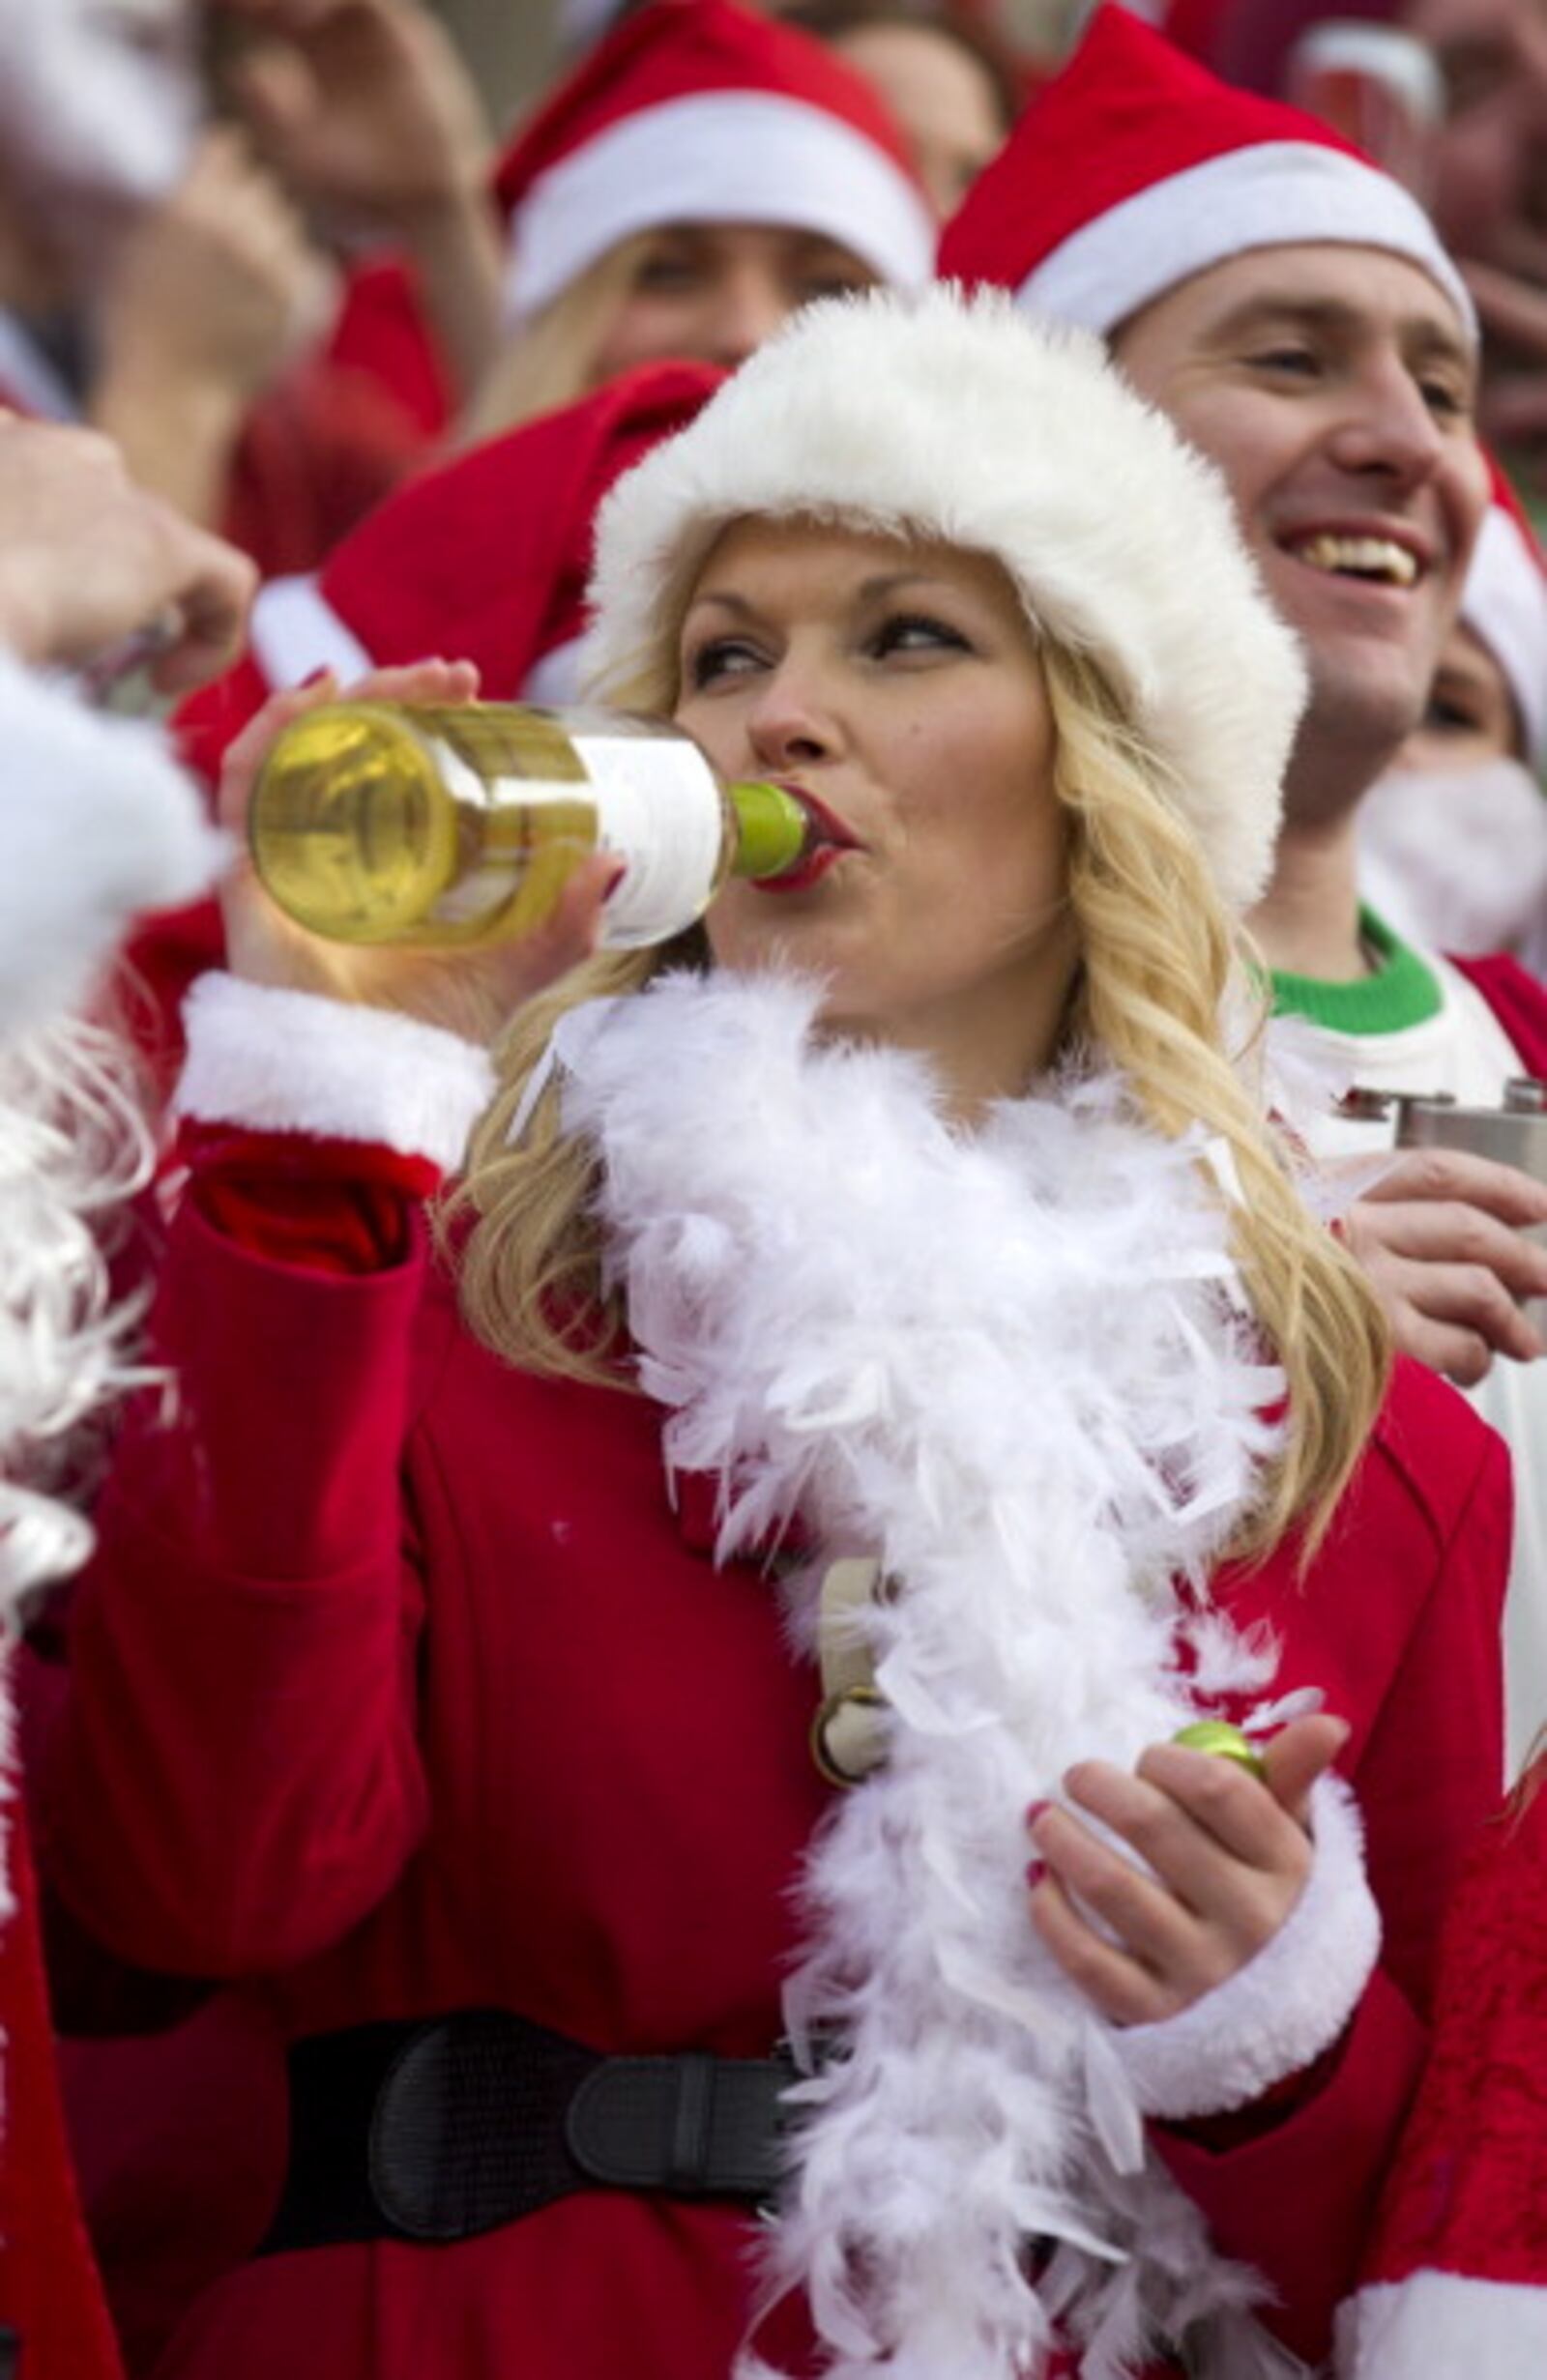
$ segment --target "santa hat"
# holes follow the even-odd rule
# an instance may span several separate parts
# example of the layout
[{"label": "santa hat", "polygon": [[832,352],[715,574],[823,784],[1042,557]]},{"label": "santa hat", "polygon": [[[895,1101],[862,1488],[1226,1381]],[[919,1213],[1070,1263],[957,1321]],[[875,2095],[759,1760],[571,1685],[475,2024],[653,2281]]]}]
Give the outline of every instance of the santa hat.
[{"label": "santa hat", "polygon": [[665,653],[694,575],[721,528],[742,516],[812,517],[895,537],[935,539],[999,560],[1040,633],[1093,659],[1172,781],[1171,801],[1198,836],[1224,900],[1245,907],[1266,882],[1278,825],[1280,781],[1304,694],[1299,649],[1263,595],[1218,475],[1131,393],[1094,338],[1035,325],[1001,295],[936,288],[914,298],[877,291],[806,308],[723,386],[690,428],[659,447],[612,490],[598,516],[590,651],[594,677],[614,690]]},{"label": "santa hat", "polygon": [[895,127],[867,83],[842,60],[809,36],[721,0],[655,0],[600,44],[522,131],[502,160],[494,187],[510,220],[512,252],[506,292],[513,317],[531,315],[626,237],[677,222],[742,221],[822,234],[848,247],[887,281],[918,286],[930,276],[934,237],[929,211]]},{"label": "santa hat", "polygon": [[1069,64],[1033,102],[1001,153],[980,175],[942,238],[941,276],[1007,286],[1026,308],[1109,334],[1137,311],[1189,276],[1243,252],[1289,244],[1334,243],[1386,249],[1423,269],[1450,301],[1469,335],[1476,334],[1473,302],[1428,218],[1409,192],[1313,116],[1224,84],[1120,6],[1102,7]]},{"label": "santa hat", "polygon": [[1492,497],[1468,571],[1460,618],[1488,649],[1503,670],[1522,723],[1529,758],[1538,769],[1547,759],[1547,559],[1515,492],[1497,462],[1490,458]]},{"label": "santa hat", "polygon": [[558,412],[521,425],[397,490],[338,545],[317,574],[271,581],[256,597],[249,628],[249,650],[268,689],[292,685],[322,666],[348,680],[377,666],[439,654],[479,663],[484,697],[564,704],[576,699],[584,591],[590,567],[594,515],[605,489],[657,442],[689,422],[723,375],[705,363],[645,365]]}]

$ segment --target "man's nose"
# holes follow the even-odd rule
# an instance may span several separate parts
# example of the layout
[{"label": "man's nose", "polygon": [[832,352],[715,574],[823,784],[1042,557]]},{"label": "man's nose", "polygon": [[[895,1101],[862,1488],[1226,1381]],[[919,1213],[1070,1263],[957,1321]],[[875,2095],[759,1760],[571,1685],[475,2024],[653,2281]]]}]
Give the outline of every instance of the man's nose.
[{"label": "man's nose", "polygon": [[1445,436],[1418,384],[1402,359],[1394,356],[1380,359],[1362,372],[1349,392],[1346,408],[1333,432],[1329,447],[1340,467],[1352,472],[1382,475],[1399,486],[1418,485],[1435,472],[1445,451]]}]

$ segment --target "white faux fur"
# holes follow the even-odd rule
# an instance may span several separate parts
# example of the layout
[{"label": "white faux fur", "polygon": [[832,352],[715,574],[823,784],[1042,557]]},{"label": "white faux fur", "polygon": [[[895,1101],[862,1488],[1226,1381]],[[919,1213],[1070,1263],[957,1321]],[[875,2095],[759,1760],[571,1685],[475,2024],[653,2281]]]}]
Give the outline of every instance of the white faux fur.
[{"label": "white faux fur", "polygon": [[6,864],[0,870],[0,1030],[13,1034],[78,1001],[136,913],[190,901],[207,888],[229,848],[203,816],[199,798],[158,729],[94,713],[63,683],[34,672],[0,649],[0,725],[5,762],[0,776],[0,819]]},{"label": "white faux fur", "polygon": [[615,486],[598,514],[591,660],[602,688],[623,684],[671,624],[718,531],[740,515],[810,516],[899,537],[934,539],[999,558],[1019,589],[1029,617],[1058,642],[1099,661],[1124,711],[1172,773],[1175,807],[1199,835],[1227,906],[1247,907],[1267,882],[1280,813],[1280,783],[1303,700],[1305,680],[1297,644],[1264,595],[1219,475],[1127,388],[1092,335],[1030,322],[1004,292],[936,288],[914,299],[880,291],[808,307],[735,374],[686,430],[660,445]]},{"label": "white faux fur", "polygon": [[1537,2380],[1547,2369],[1547,2278],[1538,2285],[1486,2280],[1428,2270],[1401,2281],[1365,2287],[1338,2313],[1336,2380]]},{"label": "white faux fur", "polygon": [[204,1119],[370,1143],[429,1159],[449,1173],[460,1165],[472,1126],[493,1093],[493,1072],[486,1051],[455,1034],[401,1015],[306,993],[258,985],[223,974],[208,974],[194,983],[185,1006],[188,1055],[176,1100],[179,1112]]},{"label": "white faux fur", "polygon": [[1174,2018],[1119,2032],[1116,2046],[1139,2104],[1147,2115],[1181,2122],[1249,2105],[1277,2081],[1309,2066],[1337,2040],[1357,2004],[1379,1957],[1381,1918],[1364,1872],[1361,1828],[1351,1795],[1339,1780],[1325,1776],[1314,1788],[1312,1820],[1316,1853],[1308,1882],[1288,1922],[1243,1969]]},{"label": "white faux fur", "polygon": [[[667,1461],[722,1479],[720,1555],[757,1549],[799,1509],[822,1553],[872,1553],[902,1592],[867,1614],[876,1674],[891,1712],[889,1763],[836,1805],[813,1843],[804,1887],[809,1940],[785,2000],[793,2039],[835,2035],[841,2052],[805,2082],[790,2184],[769,2245],[769,2289],[806,2288],[834,2380],[1023,2380],[1040,2370],[1055,2320],[1081,2343],[1085,2380],[1111,2380],[1186,2331],[1198,2371],[1242,2380],[1298,2369],[1247,2316],[1255,2280],[1211,2252],[1198,2212],[1146,2155],[1141,2105],[1114,2042],[1037,1942],[1026,1905],[1024,1812],[1086,1754],[1127,1763],[1219,1693],[1262,1685],[1272,1656],[1178,1597],[1178,1579],[1201,1582],[1253,1493],[1282,1376],[1262,1362],[1202,1146],[1166,1143],[1139,1124],[1109,1075],[998,1108],[971,1139],[943,1120],[927,1068],[907,1055],[814,1042],[815,989],[779,980],[667,977],[566,1038],[564,1117],[598,1146],[610,1271],[625,1290],[643,1386],[668,1408]],[[1021,2251],[1031,2234],[1061,2244],[1035,2286]],[[790,1588],[792,1625],[810,1639],[812,1575]]]}]

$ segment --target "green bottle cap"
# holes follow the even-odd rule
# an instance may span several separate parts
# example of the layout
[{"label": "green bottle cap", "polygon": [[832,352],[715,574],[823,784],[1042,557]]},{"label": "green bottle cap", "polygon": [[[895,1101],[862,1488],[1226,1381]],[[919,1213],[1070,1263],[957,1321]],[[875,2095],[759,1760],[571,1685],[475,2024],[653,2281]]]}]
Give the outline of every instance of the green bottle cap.
[{"label": "green bottle cap", "polygon": [[1267,1783],[1267,1769],[1258,1751],[1243,1731],[1227,1722],[1204,1719],[1185,1726],[1175,1733],[1171,1740],[1177,1744],[1202,1753],[1234,1760],[1261,1782]]},{"label": "green bottle cap", "polygon": [[778,784],[753,780],[732,783],[728,795],[737,819],[738,835],[732,874],[755,879],[778,876],[794,865],[806,846],[810,827],[807,814],[799,801]]}]

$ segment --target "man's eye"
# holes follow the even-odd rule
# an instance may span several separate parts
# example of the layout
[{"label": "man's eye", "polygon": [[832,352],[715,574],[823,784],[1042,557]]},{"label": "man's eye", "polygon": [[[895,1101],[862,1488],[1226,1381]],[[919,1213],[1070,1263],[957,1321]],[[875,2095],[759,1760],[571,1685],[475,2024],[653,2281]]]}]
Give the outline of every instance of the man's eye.
[{"label": "man's eye", "polygon": [[1460,699],[1436,688],[1429,697],[1423,720],[1423,730],[1438,736],[1474,736],[1483,732],[1485,722]]},{"label": "man's eye", "polygon": [[1316,376],[1320,369],[1320,360],[1314,351],[1305,346],[1278,345],[1256,353],[1248,360],[1257,369],[1296,377],[1310,378]]},{"label": "man's eye", "polygon": [[1442,375],[1427,374],[1419,376],[1417,384],[1428,409],[1441,420],[1463,421],[1471,419],[1473,407],[1469,391],[1454,381]]}]

